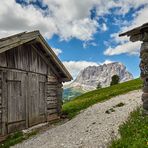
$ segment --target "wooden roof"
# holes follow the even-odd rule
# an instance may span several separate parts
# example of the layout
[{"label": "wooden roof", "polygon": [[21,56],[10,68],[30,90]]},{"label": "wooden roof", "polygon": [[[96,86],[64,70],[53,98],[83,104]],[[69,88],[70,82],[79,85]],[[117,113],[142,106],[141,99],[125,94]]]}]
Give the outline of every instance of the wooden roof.
[{"label": "wooden roof", "polygon": [[11,49],[21,45],[32,41],[39,42],[42,46],[44,50],[46,53],[46,57],[50,59],[50,62],[51,60],[53,64],[54,62],[54,68],[55,66],[57,71],[58,69],[58,73],[60,73],[63,83],[64,82],[72,80],[72,77],[65,67],[59,59],[54,52],[47,43],[43,37],[38,30],[36,31],[28,32],[24,32],[14,35],[4,38],[0,39],[0,53],[4,52]]},{"label": "wooden roof", "polygon": [[126,32],[120,34],[119,36],[125,36],[125,35],[129,36],[133,36],[144,33],[144,32],[148,32],[148,23],[143,24],[142,26],[138,27],[135,28]]}]

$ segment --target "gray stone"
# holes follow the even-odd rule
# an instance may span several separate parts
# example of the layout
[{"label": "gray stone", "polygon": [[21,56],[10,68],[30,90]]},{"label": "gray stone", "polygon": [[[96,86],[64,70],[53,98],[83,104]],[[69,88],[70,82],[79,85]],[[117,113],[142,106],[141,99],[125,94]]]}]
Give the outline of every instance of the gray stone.
[{"label": "gray stone", "polygon": [[145,102],[143,101],[148,101],[148,93],[143,93],[142,96],[142,101]]},{"label": "gray stone", "polygon": [[143,90],[144,93],[147,93],[148,91],[148,86],[144,86],[142,90]]},{"label": "gray stone", "polygon": [[110,86],[111,79],[113,75],[118,75],[120,78],[120,82],[124,82],[130,80],[134,79],[133,78],[132,74],[127,71],[126,66],[121,63],[115,62],[113,63],[105,64],[97,66],[90,66],[86,68],[80,72],[75,80],[68,86],[65,87],[73,87],[80,88],[87,91],[96,89],[96,88],[99,82],[103,88],[104,87]]},{"label": "gray stone", "polygon": [[148,112],[148,101],[144,101],[143,104],[143,109],[147,110]]}]

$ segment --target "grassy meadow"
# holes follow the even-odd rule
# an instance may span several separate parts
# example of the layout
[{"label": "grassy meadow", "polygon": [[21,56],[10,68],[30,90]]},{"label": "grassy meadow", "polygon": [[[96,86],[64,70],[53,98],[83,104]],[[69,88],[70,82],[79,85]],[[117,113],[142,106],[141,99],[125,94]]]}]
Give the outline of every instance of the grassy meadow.
[{"label": "grassy meadow", "polygon": [[112,97],[129,92],[130,91],[136,90],[141,88],[142,86],[142,82],[139,78],[137,79],[126,82],[115,85],[105,88],[103,88],[92,91],[89,92],[77,97],[69,102],[63,104],[62,110],[63,114],[67,115],[70,119],[71,118],[78,114],[81,110],[85,109],[90,106],[102,101],[109,99]]}]

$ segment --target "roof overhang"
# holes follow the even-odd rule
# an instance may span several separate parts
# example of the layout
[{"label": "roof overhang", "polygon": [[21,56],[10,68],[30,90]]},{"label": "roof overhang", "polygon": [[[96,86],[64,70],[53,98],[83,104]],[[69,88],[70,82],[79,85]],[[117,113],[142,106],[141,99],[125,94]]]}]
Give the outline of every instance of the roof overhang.
[{"label": "roof overhang", "polygon": [[148,23],[146,23],[142,25],[133,29],[123,33],[119,34],[120,38],[121,36],[125,36],[125,35],[129,37],[131,38],[129,39],[133,42],[138,41],[144,41],[148,39]]},{"label": "roof overhang", "polygon": [[58,71],[62,74],[61,81],[64,82],[71,81],[72,79],[72,77],[68,71],[59,59],[51,48],[47,43],[43,37],[40,33],[39,31],[34,31],[32,32],[25,32],[21,33],[8,37],[0,39],[0,53],[1,53],[16,47],[29,42],[39,42],[42,46],[44,50],[47,54],[47,58],[50,58],[50,62],[52,60],[55,64],[58,69]]}]

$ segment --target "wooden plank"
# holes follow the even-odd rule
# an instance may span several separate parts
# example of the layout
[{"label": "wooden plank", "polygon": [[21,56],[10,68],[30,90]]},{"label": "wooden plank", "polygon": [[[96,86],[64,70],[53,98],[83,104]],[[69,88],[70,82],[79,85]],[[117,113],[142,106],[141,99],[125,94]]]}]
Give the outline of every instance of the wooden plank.
[{"label": "wooden plank", "polygon": [[[7,80],[8,99],[8,124],[7,122],[8,128],[8,133],[14,132],[13,126],[14,127],[18,127],[14,129],[17,130],[19,130],[23,128],[24,130],[26,127],[26,94],[26,90],[24,89],[26,84],[25,83],[25,74],[18,72],[14,72],[8,71]],[[19,126],[19,122],[20,122],[23,121],[23,125],[21,122]]]},{"label": "wooden plank", "polygon": [[61,118],[56,114],[50,114],[52,115],[48,115],[47,120],[48,122],[53,121]]},{"label": "wooden plank", "polygon": [[5,67],[7,66],[6,58],[6,54],[5,53],[1,53],[0,56],[0,66]]},{"label": "wooden plank", "polygon": [[21,45],[23,45],[23,44],[36,39],[37,38],[32,38],[22,41],[16,42],[16,43],[5,46],[2,48],[1,47],[0,53],[4,52],[10,49],[17,47]]},{"label": "wooden plank", "polygon": [[49,59],[53,59],[52,60],[58,68],[65,76],[65,77],[68,81],[72,80],[72,77],[65,67],[62,63],[58,58],[51,48],[50,48],[42,36],[40,34],[40,38],[36,39],[41,43],[42,46],[49,56],[48,55]]},{"label": "wooden plank", "polygon": [[57,92],[53,90],[51,90],[47,92],[47,96],[49,96],[53,97],[57,96]]},{"label": "wooden plank", "polygon": [[30,87],[29,96],[29,126],[32,126],[46,121],[45,104],[45,86],[46,78],[47,77],[36,74],[33,74],[29,73],[29,89]]},{"label": "wooden plank", "polygon": [[39,114],[45,114],[45,82],[39,82]]},{"label": "wooden plank", "polygon": [[49,102],[53,103],[51,102],[57,102],[57,97],[51,98],[53,97],[47,97],[47,103]]},{"label": "wooden plank", "polygon": [[29,55],[29,60],[30,66],[29,64],[30,70],[31,71],[32,71],[40,73],[47,74],[48,66],[45,61],[45,57],[42,57],[40,52],[33,46],[29,46],[30,50],[28,51],[30,52]]},{"label": "wooden plank", "polygon": [[8,133],[12,133],[17,131],[25,129],[24,125],[27,124],[25,122],[27,121],[19,121],[17,122],[13,122],[15,123],[8,124]]},{"label": "wooden plank", "polygon": [[52,84],[57,84],[58,83],[58,79],[57,81],[56,77],[52,76],[48,76],[48,81],[49,85],[52,85],[56,87],[55,85]]},{"label": "wooden plank", "polygon": [[3,91],[2,96],[2,135],[6,135],[7,133],[7,125],[6,127],[7,123],[7,118],[8,120],[7,115],[7,111],[8,105],[7,100],[8,102],[7,95],[7,83],[6,85],[7,74],[6,70],[3,70],[2,73],[2,93]]},{"label": "wooden plank", "polygon": [[46,91],[47,99],[47,109],[48,115],[51,114],[58,113],[58,107],[59,109],[58,104],[58,90],[57,83],[52,82],[54,83],[48,82],[47,87],[47,93]]},{"label": "wooden plank", "polygon": [[38,64],[38,71],[39,73],[43,73],[47,74],[48,68],[47,64],[49,64],[49,62],[47,58],[42,54],[40,50],[39,50],[33,45],[31,45],[32,49],[36,51],[34,52],[36,52],[38,56],[37,60]]},{"label": "wooden plank", "polygon": [[51,114],[57,113],[57,109],[50,109],[47,111],[49,116],[50,113]]},{"label": "wooden plank", "polygon": [[0,48],[5,47],[20,41],[21,40],[17,37],[9,39],[8,39],[0,42]]},{"label": "wooden plank", "polygon": [[62,83],[60,83],[58,84],[57,95],[57,109],[59,116],[61,114],[62,104],[62,96],[63,90],[62,85],[63,87]]},{"label": "wooden plank", "polygon": [[57,109],[57,103],[49,103],[51,104],[47,104],[47,110],[54,109],[58,110]]},{"label": "wooden plank", "polygon": [[[5,56],[2,56],[2,63],[0,59],[0,63],[1,62],[0,66],[16,69],[18,69],[32,72],[44,74],[47,74],[48,69],[48,65],[45,63],[43,58],[34,50],[30,44],[26,44],[26,45],[19,46],[10,50],[6,51],[7,52],[2,54],[6,54],[6,59],[5,61]],[[8,62],[5,62],[6,61]]]}]

